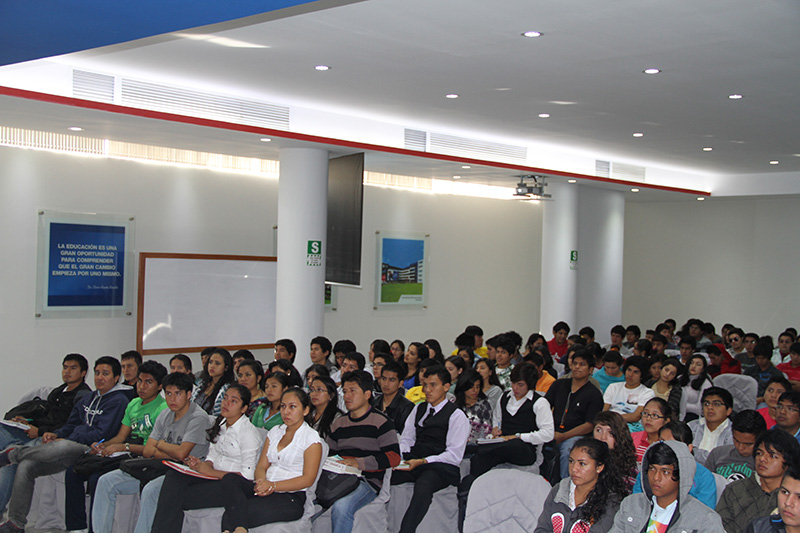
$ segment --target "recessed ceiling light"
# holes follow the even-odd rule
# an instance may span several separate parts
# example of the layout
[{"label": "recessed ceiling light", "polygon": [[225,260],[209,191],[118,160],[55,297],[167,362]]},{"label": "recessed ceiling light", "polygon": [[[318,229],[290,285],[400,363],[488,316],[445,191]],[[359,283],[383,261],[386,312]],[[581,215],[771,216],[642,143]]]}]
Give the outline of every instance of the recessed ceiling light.
[{"label": "recessed ceiling light", "polygon": [[461,168],[464,169],[469,169],[472,167],[469,165],[462,165]]},{"label": "recessed ceiling light", "polygon": [[705,147],[701,149],[704,151],[709,152],[713,150],[713,148],[711,147]]},{"label": "recessed ceiling light", "polygon": [[451,99],[455,99],[459,97],[459,95],[457,94],[452,93],[450,94],[445,95],[446,98]]},{"label": "recessed ceiling light", "polygon": [[549,101],[549,103],[556,105],[573,105],[577,104],[577,102],[571,101]]},{"label": "recessed ceiling light", "polygon": [[459,175],[453,175],[452,178],[456,180],[461,179],[461,176]]},{"label": "recessed ceiling light", "polygon": [[266,45],[257,44],[209,34],[174,33],[175,36],[191,40],[204,41],[209,43],[227,47],[240,48],[270,48]]},{"label": "recessed ceiling light", "polygon": [[637,188],[631,188],[630,191],[634,193],[637,193],[641,190]]},{"label": "recessed ceiling light", "polygon": [[267,137],[263,137],[259,139],[262,142],[271,142],[272,139]]},{"label": "recessed ceiling light", "polygon": [[537,117],[542,118],[549,118],[550,116],[550,114],[546,113],[541,113],[537,115],[539,116]]},{"label": "recessed ceiling light", "polygon": [[743,97],[743,95],[739,94],[732,94],[727,97],[730,99],[736,100],[738,99],[742,99]]},{"label": "recessed ceiling light", "polygon": [[326,65],[319,65],[315,66],[315,69],[319,71],[326,71],[330,69],[330,67]]},{"label": "recessed ceiling light", "polygon": [[775,160],[773,160],[768,163],[771,165],[778,165],[779,163],[779,161]]},{"label": "recessed ceiling light", "polygon": [[569,178],[568,183],[577,183],[577,180],[575,179],[570,179]]},{"label": "recessed ceiling light", "polygon": [[539,37],[543,34],[542,33],[537,31],[526,31],[521,34],[522,36],[532,38]]},{"label": "recessed ceiling light", "polygon": [[645,69],[643,72],[647,74],[657,74],[661,72],[661,70],[657,68],[647,68],[649,69]]},{"label": "recessed ceiling light", "polygon": [[731,143],[738,144],[745,144],[745,141],[739,140],[732,140]]},{"label": "recessed ceiling light", "polygon": [[643,137],[644,134],[640,132],[635,132],[637,133],[633,133],[633,137],[634,137],[638,138]]},{"label": "recessed ceiling light", "polygon": [[697,197],[697,201],[703,201],[706,199],[703,197]]},{"label": "recessed ceiling light", "polygon": [[495,88],[496,91],[509,91],[512,89],[507,87],[502,87],[500,88]]},{"label": "recessed ceiling light", "polygon": [[78,132],[80,131],[83,131],[83,128],[75,126],[67,128],[71,131]]}]

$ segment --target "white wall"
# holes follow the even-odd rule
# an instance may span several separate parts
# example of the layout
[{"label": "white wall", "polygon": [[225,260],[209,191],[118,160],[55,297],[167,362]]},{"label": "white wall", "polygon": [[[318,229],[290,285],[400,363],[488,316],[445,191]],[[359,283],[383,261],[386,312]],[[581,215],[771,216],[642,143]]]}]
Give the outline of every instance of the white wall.
[{"label": "white wall", "polygon": [[800,324],[800,285],[797,274],[800,255],[797,230],[800,226],[800,198],[789,197],[773,199],[754,199],[712,198],[705,201],[634,203],[626,204],[623,309],[624,324],[638,323],[642,328],[652,328],[670,315],[681,325],[690,316],[710,321],[719,329],[727,321],[747,330],[776,337],[784,328]]},{"label": "white wall", "polygon": [[[0,380],[0,406],[10,406],[20,395],[34,386],[59,383],[62,355],[76,350],[92,361],[101,355],[116,355],[135,346],[135,318],[48,320],[34,318],[38,209],[126,214],[136,217],[136,251],[272,255],[278,181],[243,175],[0,147],[0,245],[5,259],[0,280],[0,334],[4,342]],[[489,335],[512,327],[525,336],[538,326],[541,232],[541,207],[528,203],[427,194],[367,187],[365,191],[363,273],[364,289],[339,289],[338,311],[326,313],[325,332],[332,340],[350,337],[365,354],[370,341],[377,337],[398,337],[408,341],[436,337],[447,348],[467,323],[481,324]],[[431,232],[430,301],[426,311],[373,311],[376,229]],[[272,356],[264,351],[256,356],[265,361]],[[307,356],[306,347],[300,346],[300,353]],[[155,356],[164,363],[169,356]],[[214,312],[213,302],[209,302],[209,312]]]}]

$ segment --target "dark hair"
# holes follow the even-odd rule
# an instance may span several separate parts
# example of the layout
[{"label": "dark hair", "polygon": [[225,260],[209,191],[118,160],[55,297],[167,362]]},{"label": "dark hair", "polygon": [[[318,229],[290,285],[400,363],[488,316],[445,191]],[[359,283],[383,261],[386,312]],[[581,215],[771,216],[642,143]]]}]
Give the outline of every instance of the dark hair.
[{"label": "dark hair", "polygon": [[138,366],[138,374],[136,375],[144,373],[151,375],[159,385],[162,385],[164,379],[168,373],[168,370],[159,362],[153,360],[149,360]]},{"label": "dark hair", "polygon": [[409,350],[412,345],[416,348],[417,352],[418,359],[421,361],[429,359],[429,351],[427,346],[422,343],[418,342],[411,342],[409,345]]},{"label": "dark hair", "polygon": [[200,353],[201,357],[201,367],[200,374],[197,380],[201,383],[207,381],[208,375],[206,370],[206,366],[202,358],[205,357],[207,361],[207,358],[213,353],[217,350],[217,347],[208,347],[203,349]]},{"label": "dark hair", "polygon": [[357,384],[362,391],[371,393],[373,389],[373,378],[371,374],[361,369],[353,371],[347,372],[342,375],[341,383],[343,388],[345,383],[353,382]]},{"label": "dark hair", "polygon": [[651,340],[651,344],[658,342],[666,346],[668,343],[667,338],[663,335],[659,333],[655,332],[657,333],[654,333]]},{"label": "dark hair", "polygon": [[223,375],[214,386],[210,394],[206,398],[202,405],[205,410],[210,413],[221,388],[227,384],[235,383],[233,372],[233,366],[231,354],[225,348],[215,348],[209,355],[203,368],[203,373],[204,379],[201,380],[200,389],[202,394],[212,381],[208,373],[208,365],[213,355],[218,354],[222,357],[225,368]]},{"label": "dark hair", "polygon": [[443,384],[449,384],[452,382],[450,374],[443,365],[434,365],[429,367],[425,368],[425,377],[438,376]]},{"label": "dark hair", "polygon": [[397,362],[390,353],[382,352],[375,352],[373,358],[373,363],[375,359],[379,358],[383,359],[386,363],[393,362]]},{"label": "dark hair", "polygon": [[558,321],[553,327],[553,333],[564,330],[568,333],[570,332],[570,328],[568,324],[567,323],[563,321]]},{"label": "dark hair", "polygon": [[250,350],[244,349],[240,349],[232,354],[232,360],[237,360],[235,359],[241,358],[245,360],[256,360],[253,354]]},{"label": "dark hair", "polygon": [[734,415],[731,420],[732,431],[750,434],[757,436],[767,429],[765,420],[756,410],[747,409],[739,412]]},{"label": "dark hair", "polygon": [[496,348],[498,347],[498,343],[500,339],[501,335],[495,335],[486,340],[485,343],[488,346],[492,346],[490,347]]},{"label": "dark hair", "polygon": [[536,342],[540,339],[542,339],[542,341],[546,343],[546,340],[543,335],[542,335],[538,333],[532,333],[528,338],[526,342],[526,348],[532,349],[535,342]]},{"label": "dark hair", "polygon": [[264,379],[265,385],[268,380],[273,379],[275,380],[285,389],[293,386],[291,379],[288,375],[281,372],[274,372],[267,375]]},{"label": "dark hair", "polygon": [[594,339],[595,337],[595,330],[589,326],[583,326],[579,331],[579,335],[582,336],[586,335],[586,336],[591,338]]},{"label": "dark hair", "polygon": [[348,339],[344,339],[336,342],[333,346],[332,351],[334,354],[339,353],[343,353],[345,354],[356,351],[356,345],[352,341]]},{"label": "dark hair", "polygon": [[634,444],[627,424],[621,414],[608,410],[610,411],[601,411],[595,416],[594,425],[606,425],[611,429],[611,433],[615,441],[615,447],[610,451],[612,459],[617,467],[617,471],[623,476],[629,475],[635,472],[636,468],[636,457]]},{"label": "dark hair", "polygon": [[712,383],[711,379],[708,375],[708,363],[705,357],[701,354],[693,354],[689,360],[689,367],[694,359],[700,359],[703,363],[703,368],[700,374],[693,378],[689,375],[688,369],[682,377],[681,382],[682,386],[690,385],[694,391],[700,391],[703,384],[706,380]]},{"label": "dark hair", "polygon": [[88,362],[86,358],[82,354],[76,353],[70,353],[65,356],[61,364],[71,361],[78,363],[79,367],[82,372],[88,372]]},{"label": "dark hair", "polygon": [[670,357],[666,359],[662,362],[662,371],[665,366],[671,365],[676,367],[676,377],[672,380],[671,385],[680,385],[681,381],[684,371],[684,367],[679,359]]},{"label": "dark hair", "polygon": [[800,343],[796,342],[795,342],[790,345],[790,353],[800,354]]},{"label": "dark hair", "polygon": [[576,349],[573,353],[572,358],[573,364],[576,358],[583,359],[587,363],[589,367],[593,367],[595,362],[593,356],[589,354],[589,353],[585,348],[581,347],[582,348]]},{"label": "dark hair", "polygon": [[315,344],[319,345],[322,351],[330,353],[332,349],[332,345],[329,339],[323,336],[315,336],[310,342],[310,346],[313,346]]},{"label": "dark hair", "polygon": [[784,474],[784,480],[787,476],[793,479],[800,481],[800,465],[796,464],[789,464]]},{"label": "dark hair", "polygon": [[[227,395],[230,391],[234,390],[238,392],[242,401],[242,406],[244,407],[249,406],[251,399],[251,392],[245,387],[236,383],[229,386],[225,393]],[[210,428],[206,430],[208,442],[215,442],[221,430],[222,424],[224,424],[226,419],[222,415],[218,415],[214,423]],[[243,412],[241,416],[245,416]]]},{"label": "dark hair", "polygon": [[173,386],[188,393],[192,392],[194,385],[194,381],[191,375],[180,372],[173,372],[164,377],[162,384],[164,391],[169,386]]},{"label": "dark hair", "polygon": [[467,365],[463,358],[457,355],[448,357],[445,361],[450,363],[462,372],[467,368]]},{"label": "dark hair", "polygon": [[268,365],[269,375],[273,375],[273,371],[276,367],[285,371],[289,379],[289,385],[292,386],[302,387],[303,381],[298,371],[291,363],[291,362],[285,359],[282,359],[273,361]]},{"label": "dark hair", "polygon": [[260,361],[254,360],[246,359],[241,362],[239,366],[240,371],[243,367],[247,367],[251,368],[257,379],[256,380],[257,386],[263,389],[265,372],[264,371],[263,366]]},{"label": "dark hair", "polygon": [[626,330],[624,326],[620,325],[616,325],[611,328],[610,333],[612,335],[616,334],[622,337],[624,337],[626,333]]},{"label": "dark hair", "polygon": [[[317,430],[321,437],[324,438],[330,435],[330,428],[337,415],[341,413],[338,407],[338,391],[335,383],[329,376],[317,377],[312,381],[322,384],[327,390],[329,397],[329,401],[320,418]],[[308,422],[312,423],[316,413],[316,407],[312,405],[310,409]]]},{"label": "dark hair", "polygon": [[659,430],[659,438],[662,431],[669,430],[672,435],[674,440],[681,442],[687,445],[691,445],[693,442],[693,433],[690,427],[684,422],[677,420],[672,420],[662,426]]},{"label": "dark hair", "polygon": [[290,355],[290,362],[294,363],[296,355],[296,351],[297,351],[295,343],[290,339],[286,338],[284,339],[280,339],[275,342],[275,346],[283,346]]},{"label": "dark hair", "polygon": [[126,360],[133,359],[136,363],[137,367],[141,365],[143,361],[141,353],[135,350],[130,350],[125,352],[120,356],[120,360]]},{"label": "dark hair", "polygon": [[399,339],[395,339],[391,344],[390,347],[391,349],[391,345],[397,344],[400,346],[401,350],[401,351],[405,351],[405,345],[403,341]]},{"label": "dark hair", "polygon": [[521,335],[515,331],[511,330],[502,334],[509,338],[510,338],[514,345],[514,350],[509,353],[513,353],[517,351],[522,345],[523,339]]},{"label": "dark hair", "polygon": [[185,369],[190,373],[192,372],[192,363],[190,358],[186,355],[181,353],[182,354],[177,354],[170,358],[169,362],[170,364],[175,360],[181,361]]},{"label": "dark hair", "polygon": [[762,356],[770,359],[772,355],[772,351],[773,349],[770,343],[759,340],[753,350],[754,357]]},{"label": "dark hair", "polygon": [[490,371],[488,382],[490,385],[494,385],[499,387],[502,391],[503,387],[496,373],[496,367],[493,361],[486,359],[481,358],[476,362],[475,366],[476,370],[478,365],[482,364],[480,363],[486,364]]},{"label": "dark hair", "polygon": [[475,325],[469,325],[465,328],[464,333],[474,336],[479,336],[483,337],[484,333],[483,329],[479,326]]},{"label": "dark hair", "polygon": [[486,397],[482,390],[482,377],[472,368],[468,368],[460,375],[455,388],[455,402],[456,406],[463,409],[466,405],[466,400],[465,393],[473,388],[476,382],[481,384],[478,396],[479,400]]},{"label": "dark hair", "polygon": [[682,344],[689,344],[693,350],[697,348],[697,344],[696,340],[692,337],[688,336],[684,336],[680,338],[678,345],[679,346]]},{"label": "dark hair", "polygon": [[473,367],[475,363],[475,358],[476,356],[472,347],[465,345],[459,345],[457,348],[457,354],[463,351],[467,353],[469,359],[468,363],[466,360],[465,362],[469,367]]},{"label": "dark hair", "polygon": [[[702,392],[701,401],[705,401],[707,397],[714,396],[718,396],[724,403],[726,408],[731,409],[733,408],[733,398],[732,394],[728,390],[721,387],[713,386],[706,389]],[[800,393],[798,393],[798,397],[800,397]]]},{"label": "dark hair", "polygon": [[209,356],[217,350],[217,347],[206,347],[200,352],[201,356]]},{"label": "dark hair", "polygon": [[516,350],[516,346],[514,342],[510,337],[505,334],[501,334],[496,337],[496,342],[494,345],[495,349],[502,348],[507,351],[510,355],[514,355]]},{"label": "dark hair", "polygon": [[305,370],[304,375],[306,382],[310,384],[308,377],[309,373],[313,371],[320,377],[330,377],[330,373],[327,366],[319,364],[312,364]]},{"label": "dark hair", "polygon": [[619,352],[615,351],[609,351],[603,356],[602,360],[605,364],[606,362],[616,364],[619,366],[623,366],[623,362],[625,361]]},{"label": "dark hair", "polygon": [[370,344],[373,354],[383,353],[384,354],[391,354],[391,348],[389,344],[386,340],[382,339],[376,339]]},{"label": "dark hair", "polygon": [[640,371],[641,377],[640,381],[645,381],[650,365],[648,360],[642,356],[630,356],[625,362],[623,366],[623,372],[627,372],[627,368],[634,367]]},{"label": "dark hair", "polygon": [[454,339],[454,344],[459,347],[465,346],[474,349],[474,336],[467,333],[461,333]]},{"label": "dark hair", "polygon": [[521,364],[515,365],[510,374],[510,379],[511,383],[514,383],[522,381],[526,383],[527,387],[530,391],[534,391],[539,378],[538,371],[534,365],[527,363],[523,363]]},{"label": "dark hair", "polygon": [[366,364],[365,357],[360,352],[352,351],[345,354],[343,360],[350,360],[355,362],[359,370],[364,370]]},{"label": "dark hair", "polygon": [[523,361],[532,364],[538,368],[540,366],[544,367],[544,360],[540,353],[535,351],[531,351],[531,352],[523,357]]},{"label": "dark hair", "polygon": [[[433,358],[440,362],[440,364],[443,364],[444,358],[444,354],[441,347],[440,343],[435,339],[432,338],[425,341],[424,344],[428,347],[429,351],[429,358]],[[431,350],[436,353],[431,355]]]},{"label": "dark hair", "polygon": [[739,336],[743,341],[743,339],[745,335],[744,331],[740,328],[732,327],[728,332],[728,336],[735,334],[739,335]]},{"label": "dark hair", "polygon": [[638,350],[642,352],[644,357],[648,357],[652,354],[653,350],[652,342],[646,339],[640,339],[636,341],[635,345]]},{"label": "dark hair", "polygon": [[398,362],[393,359],[388,360],[381,370],[381,376],[385,372],[394,372],[397,376],[401,382],[405,376],[405,370],[403,366]]},{"label": "dark hair", "polygon": [[776,452],[781,454],[783,458],[784,466],[800,464],[800,443],[790,434],[778,428],[775,428],[762,432],[756,439],[754,447],[754,456],[760,446],[763,444],[767,452]]},{"label": "dark hair", "polygon": [[674,415],[673,410],[669,404],[663,399],[658,397],[654,397],[646,402],[645,406],[650,403],[654,403],[659,406],[660,411],[662,416],[666,419],[672,420]]},{"label": "dark hair", "polygon": [[795,391],[790,388],[790,389],[785,392],[781,394],[778,401],[788,401],[792,403],[796,407],[800,408],[800,391]]},{"label": "dark hair", "polygon": [[111,367],[113,376],[116,377],[120,376],[121,372],[121,365],[119,361],[115,358],[111,356],[102,356],[96,360],[93,368],[96,370],[99,365],[108,365]]},{"label": "dark hair", "polygon": [[774,384],[779,384],[784,387],[784,392],[791,391],[792,389],[791,383],[789,382],[787,378],[782,375],[778,376],[773,376],[767,383],[765,389],[769,387],[769,385]]},{"label": "dark hair", "polygon": [[626,333],[630,332],[634,334],[637,338],[642,336],[641,335],[641,330],[638,325],[633,324],[635,325],[629,325],[626,329]]},{"label": "dark hair", "polygon": [[[666,442],[661,441],[653,444],[647,450],[645,454],[644,460],[646,460],[648,465],[658,465],[673,466],[673,472],[672,481],[680,481],[680,473],[677,455],[675,453]],[[648,473],[643,472],[643,476]]]},{"label": "dark hair", "polygon": [[609,510],[609,497],[619,501],[626,496],[628,492],[623,480],[623,475],[617,472],[615,463],[612,458],[607,444],[591,437],[582,437],[576,441],[570,452],[577,450],[583,450],[599,465],[604,465],[603,470],[599,473],[595,486],[589,494],[584,504],[578,508],[578,514],[580,518],[587,521],[591,524],[597,523]]}]

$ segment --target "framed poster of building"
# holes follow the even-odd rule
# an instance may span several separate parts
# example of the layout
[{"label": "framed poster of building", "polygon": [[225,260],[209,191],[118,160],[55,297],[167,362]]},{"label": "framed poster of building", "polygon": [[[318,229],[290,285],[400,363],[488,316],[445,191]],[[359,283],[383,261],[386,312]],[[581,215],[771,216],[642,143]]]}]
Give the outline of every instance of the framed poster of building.
[{"label": "framed poster of building", "polygon": [[427,272],[429,264],[429,235],[419,233],[385,232],[377,231],[377,252],[378,260],[376,298],[376,307],[425,307],[427,303]]},{"label": "framed poster of building", "polygon": [[131,281],[133,274],[133,218],[128,216],[44,211],[39,211],[37,273],[36,318],[67,318],[129,316],[132,310]]}]

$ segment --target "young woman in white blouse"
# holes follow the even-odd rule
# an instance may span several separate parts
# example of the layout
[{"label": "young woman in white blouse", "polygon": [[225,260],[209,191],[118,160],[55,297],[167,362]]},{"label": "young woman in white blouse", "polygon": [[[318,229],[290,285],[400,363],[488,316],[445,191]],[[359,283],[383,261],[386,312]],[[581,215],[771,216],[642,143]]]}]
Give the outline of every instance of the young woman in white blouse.
[{"label": "young woman in white blouse", "polygon": [[255,473],[255,467],[262,441],[260,432],[244,415],[248,408],[251,396],[249,388],[234,383],[225,392],[221,405],[221,414],[208,432],[208,438],[211,443],[206,461],[190,455],[185,461],[186,465],[206,478],[201,478],[171,470],[166,474],[153,522],[152,533],[174,533],[181,530],[184,510],[222,506],[223,480],[226,476],[252,480]]},{"label": "young woman in white blouse", "polygon": [[222,483],[222,495],[226,509],[222,521],[222,530],[226,532],[244,533],[263,524],[298,520],[302,517],[307,496],[306,491],[315,481],[322,458],[322,448],[319,434],[306,423],[310,408],[310,401],[306,392],[294,386],[283,393],[280,406],[283,423],[269,431],[255,469],[255,480],[249,480],[239,476],[224,476]]}]

